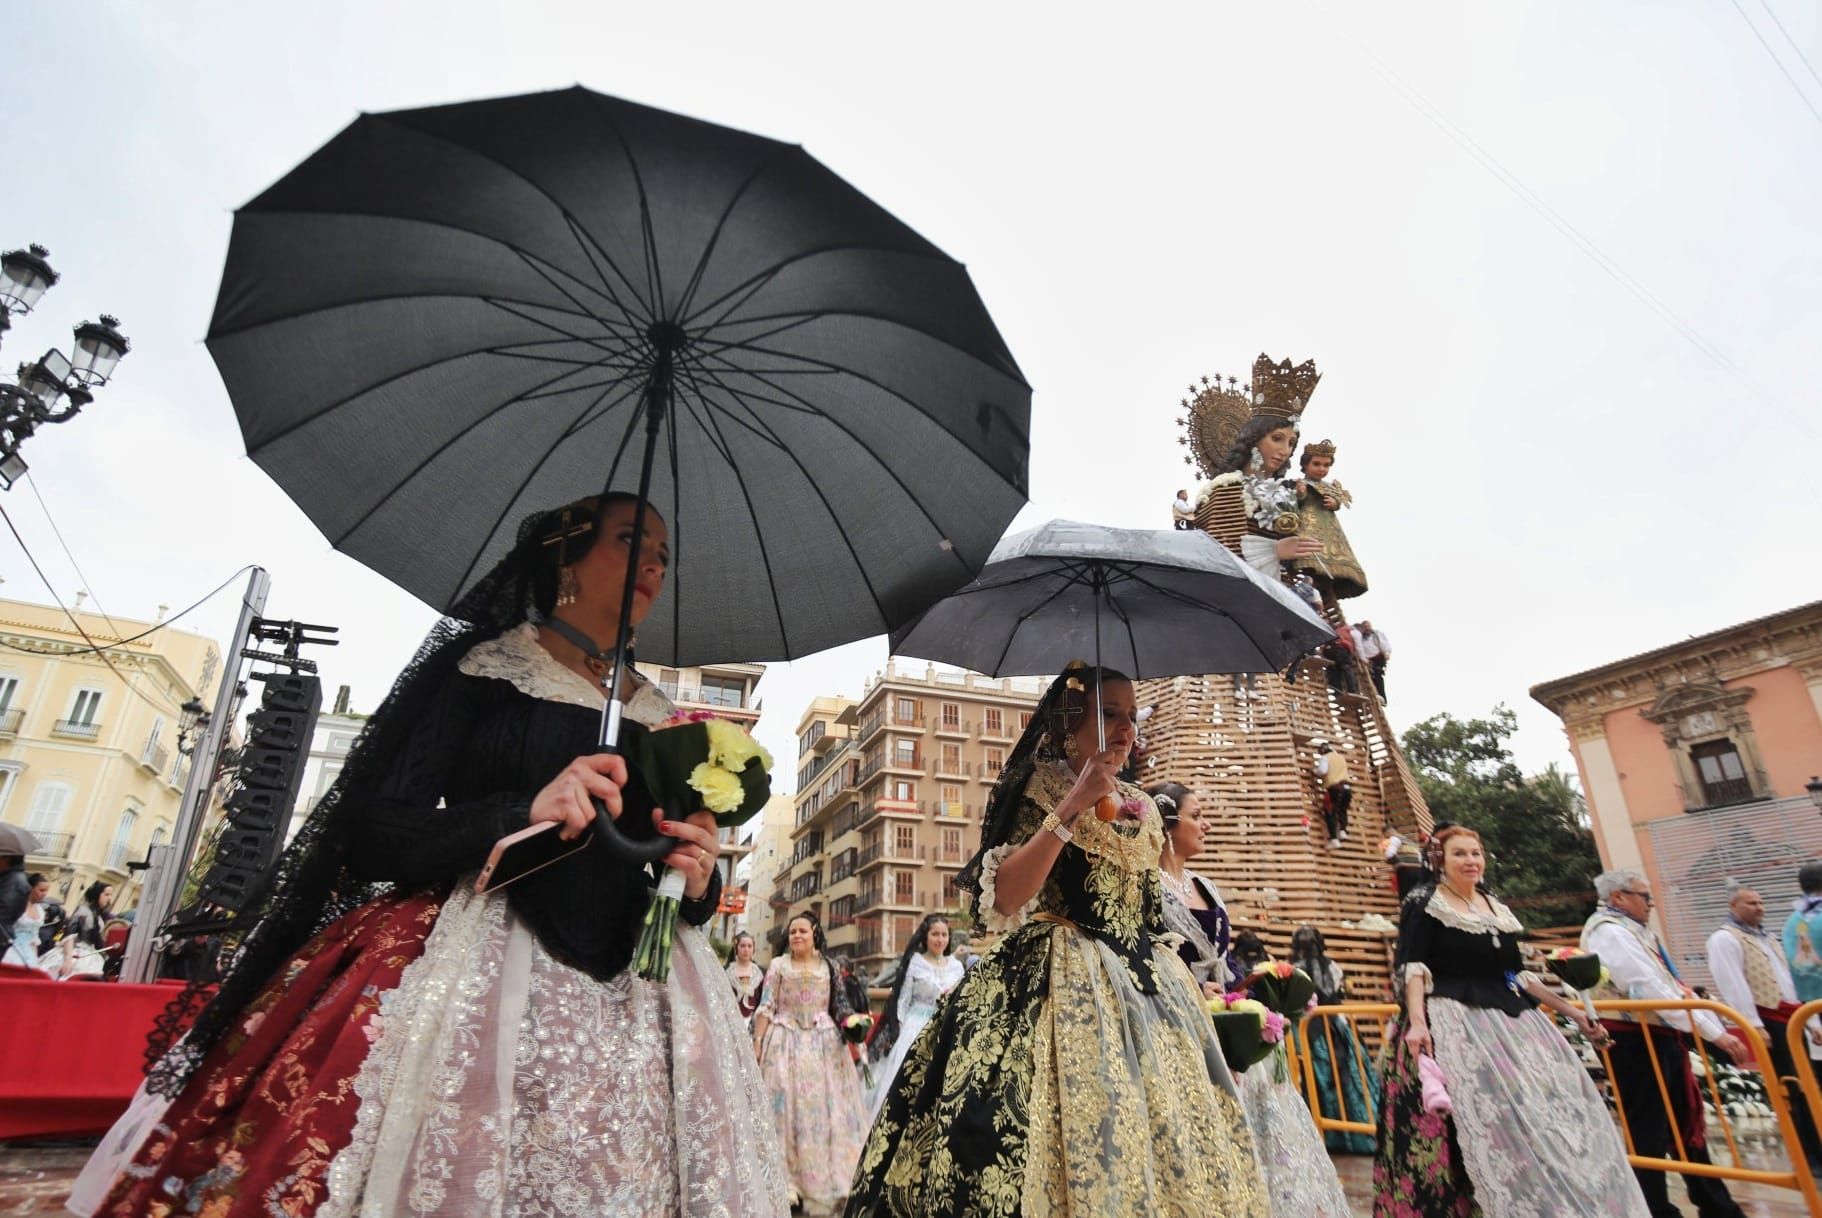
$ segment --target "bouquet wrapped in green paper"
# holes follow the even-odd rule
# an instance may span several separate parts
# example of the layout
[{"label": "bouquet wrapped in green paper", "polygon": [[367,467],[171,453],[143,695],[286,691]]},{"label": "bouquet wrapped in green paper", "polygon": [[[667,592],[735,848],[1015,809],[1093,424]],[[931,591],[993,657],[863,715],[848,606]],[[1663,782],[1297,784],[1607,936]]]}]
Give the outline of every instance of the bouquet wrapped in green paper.
[{"label": "bouquet wrapped in green paper", "polygon": [[[738,725],[702,712],[680,714],[655,728],[627,733],[623,746],[632,767],[668,820],[680,820],[703,808],[714,814],[718,827],[735,827],[758,813],[770,796],[772,759],[769,753]],[[673,937],[684,888],[683,875],[666,867],[645,918],[633,962],[637,976],[660,983],[668,978]]]}]

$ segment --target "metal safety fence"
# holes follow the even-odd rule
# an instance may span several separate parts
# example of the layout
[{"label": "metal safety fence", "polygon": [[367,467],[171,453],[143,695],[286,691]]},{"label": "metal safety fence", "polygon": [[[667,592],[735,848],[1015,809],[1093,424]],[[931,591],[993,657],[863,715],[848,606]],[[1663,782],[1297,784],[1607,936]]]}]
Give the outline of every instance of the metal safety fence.
[{"label": "metal safety fence", "polygon": [[[1628,1047],[1627,1087],[1618,1084],[1611,1045],[1594,1050],[1601,1067],[1596,1082],[1614,1113],[1633,1168],[1751,1183],[1796,1192],[1814,1218],[1822,1218],[1822,1198],[1798,1137],[1793,1095],[1799,1089],[1810,1118],[1822,1122],[1822,1091],[1806,1048],[1807,1028],[1822,1016],[1822,1000],[1806,1004],[1793,1014],[1786,1029],[1796,1072],[1789,1088],[1775,1069],[1765,1034],[1730,1007],[1703,999],[1596,1001],[1595,1010],[1604,1020],[1622,1016],[1643,1019],[1652,1030],[1619,1034],[1637,1038],[1638,1048]],[[1346,1003],[1312,1008],[1301,1017],[1289,1048],[1291,1065],[1319,1131],[1377,1135],[1380,1106],[1372,1080],[1379,1078],[1401,1008],[1392,1003]],[[1717,1084],[1716,1054],[1701,1037],[1684,1034],[1662,1023],[1664,1013],[1706,1011],[1720,1019],[1751,1048],[1790,1167],[1748,1167],[1741,1136]],[[1712,1113],[1706,1139],[1713,1151],[1696,1149],[1674,1116],[1673,1087],[1685,1090],[1693,1084]],[[1659,1126],[1668,1124],[1668,1144],[1661,1154],[1640,1154],[1634,1127],[1656,1131],[1649,1141],[1661,1141]],[[1700,1073],[1676,1068],[1675,1050],[1691,1054],[1701,1063]],[[1362,1085],[1348,1086],[1346,1062]],[[1717,1141],[1724,1145],[1729,1162],[1721,1162]],[[1644,1083],[1639,1050],[1651,1076]]]}]

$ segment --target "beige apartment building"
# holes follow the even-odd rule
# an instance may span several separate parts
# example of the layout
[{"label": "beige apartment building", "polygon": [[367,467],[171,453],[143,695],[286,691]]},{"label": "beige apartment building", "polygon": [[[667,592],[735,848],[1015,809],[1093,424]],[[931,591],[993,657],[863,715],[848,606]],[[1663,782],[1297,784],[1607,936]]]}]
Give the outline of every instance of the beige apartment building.
[{"label": "beige apartment building", "polygon": [[[755,690],[765,671],[764,663],[733,663],[678,667],[641,663],[636,668],[655,683],[683,711],[706,711],[740,724],[750,732],[760,717],[761,705]],[[725,829],[721,831],[722,847],[718,863],[723,879],[723,903],[705,929],[715,937],[729,942],[744,915],[744,892],[737,893],[736,873],[743,859],[753,850],[751,840],[741,840],[739,829]]]},{"label": "beige apartment building", "polygon": [[866,973],[874,973],[901,952],[924,914],[937,910],[959,911],[964,904],[953,880],[978,846],[983,806],[1045,685],[1031,678],[996,679],[920,665],[916,672],[893,663],[870,680],[860,699],[818,698],[799,723],[799,768],[791,854],[771,876],[774,939],[788,914],[810,908],[824,921],[831,951],[848,956]]},{"label": "beige apartment building", "polygon": [[[747,897],[744,918],[737,920],[736,929],[752,933],[761,945],[769,942],[777,912],[772,902],[772,880],[782,862],[788,859],[793,846],[791,835],[794,825],[794,796],[781,792],[773,795],[760,814],[747,828],[751,829],[736,882],[743,886]],[[765,961],[771,954],[762,945],[758,958]]]},{"label": "beige apartment building", "polygon": [[170,626],[132,642],[121,642],[157,626],[154,622],[107,617],[75,608],[75,616],[93,643],[107,649],[103,660],[60,608],[0,599],[0,819],[26,828],[40,843],[25,865],[52,878],[54,896],[67,902],[96,878],[116,885],[116,910],[134,906],[142,873],[129,872],[127,863],[144,859],[151,846],[169,839],[178,815],[189,760],[177,749],[182,704],[196,696],[206,703],[214,695],[222,655],[214,641]]}]

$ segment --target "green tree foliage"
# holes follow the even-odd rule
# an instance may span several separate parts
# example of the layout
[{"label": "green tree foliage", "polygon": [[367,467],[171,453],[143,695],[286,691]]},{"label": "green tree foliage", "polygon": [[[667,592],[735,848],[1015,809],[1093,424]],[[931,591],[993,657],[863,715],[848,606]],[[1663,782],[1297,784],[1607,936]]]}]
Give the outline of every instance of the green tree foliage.
[{"label": "green tree foliage", "polygon": [[1487,718],[1459,719],[1444,712],[1415,724],[1403,736],[1403,747],[1437,823],[1455,821],[1479,832],[1488,854],[1486,881],[1528,927],[1559,926],[1582,922],[1594,909],[1592,877],[1602,869],[1581,797],[1572,779],[1553,764],[1539,774],[1525,776],[1506,746],[1517,725],[1512,710],[1500,704]]}]

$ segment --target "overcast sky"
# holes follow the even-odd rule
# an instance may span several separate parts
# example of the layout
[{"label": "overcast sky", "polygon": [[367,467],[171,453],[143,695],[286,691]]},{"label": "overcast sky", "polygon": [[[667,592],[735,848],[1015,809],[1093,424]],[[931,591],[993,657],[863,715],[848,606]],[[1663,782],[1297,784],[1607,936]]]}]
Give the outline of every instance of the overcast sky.
[{"label": "overcast sky", "polygon": [[[308,6],[7,4],[0,25],[13,70],[0,118],[0,248],[43,242],[64,280],[4,341],[8,364],[68,343],[68,327],[105,310],[119,314],[134,351],[83,417],[34,437],[23,453],[95,596],[116,616],[187,604],[247,561],[272,571],[271,614],[340,625],[344,645],[323,659],[326,684],[352,683],[357,709],[374,706],[435,615],[328,544],[245,456],[229,403],[203,345],[233,212],[360,113],[577,84],[798,143],[966,265],[1034,389],[1030,505],[1015,528],[1061,516],[1126,526],[1167,527],[1169,498],[1190,479],[1174,422],[1185,385],[1206,372],[1245,376],[1256,353],[1317,361],[1325,376],[1305,419],[1305,439],[1332,437],[1356,507],[1343,518],[1374,590],[1352,605],[1395,639],[1391,711],[1397,728],[1440,710],[1473,716],[1502,701],[1520,711],[1519,757],[1531,769],[1569,757],[1556,721],[1525,696],[1532,683],[1822,596],[1818,561],[1822,280],[1822,86],[1772,20],[1822,65],[1822,8],[1786,0],[1372,6],[1309,4],[1079,5],[321,3]],[[783,757],[809,696],[857,692],[886,656],[880,639],[770,670],[760,736]],[[65,600],[81,584],[23,484],[2,501]],[[43,601],[43,590],[9,535],[0,545],[4,595]],[[234,607],[225,596],[189,621],[225,637]]]}]

